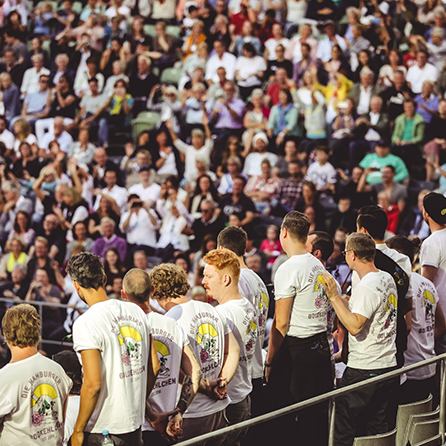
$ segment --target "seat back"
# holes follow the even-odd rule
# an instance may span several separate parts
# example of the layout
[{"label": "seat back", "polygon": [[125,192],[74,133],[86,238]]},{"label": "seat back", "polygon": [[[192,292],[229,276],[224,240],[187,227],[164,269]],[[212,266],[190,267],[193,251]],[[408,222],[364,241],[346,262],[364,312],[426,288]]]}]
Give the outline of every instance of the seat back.
[{"label": "seat back", "polygon": [[370,436],[360,437],[355,438],[354,441],[353,446],[395,446],[396,434],[396,429],[387,433]]},{"label": "seat back", "polygon": [[406,430],[406,436],[404,442],[406,446],[408,442],[410,437],[410,434],[412,430],[415,423],[419,423],[419,422],[431,420],[435,419],[439,417],[439,406],[435,411],[427,413],[420,414],[410,415],[408,424]]},{"label": "seat back", "polygon": [[396,423],[397,432],[396,441],[396,446],[407,446],[404,442],[406,436],[406,432],[408,425],[409,419],[411,415],[427,413],[432,411],[432,394],[427,399],[413,403],[398,406],[398,409]]},{"label": "seat back", "polygon": [[409,437],[409,441],[412,446],[423,441],[425,441],[435,436],[439,433],[439,419],[435,419],[433,420],[424,421],[417,423],[415,423],[412,429]]},{"label": "seat back", "polygon": [[179,81],[181,78],[182,74],[182,70],[178,68],[165,68],[161,74],[161,83],[178,85]]},{"label": "seat back", "polygon": [[151,130],[157,127],[160,122],[161,115],[157,112],[151,111],[145,111],[140,113],[139,113],[137,117],[131,122],[132,128],[132,135],[135,140],[142,131],[147,130]]},{"label": "seat back", "polygon": [[428,439],[418,443],[412,446],[442,446],[443,442],[442,444],[441,434],[439,434],[434,437]]}]

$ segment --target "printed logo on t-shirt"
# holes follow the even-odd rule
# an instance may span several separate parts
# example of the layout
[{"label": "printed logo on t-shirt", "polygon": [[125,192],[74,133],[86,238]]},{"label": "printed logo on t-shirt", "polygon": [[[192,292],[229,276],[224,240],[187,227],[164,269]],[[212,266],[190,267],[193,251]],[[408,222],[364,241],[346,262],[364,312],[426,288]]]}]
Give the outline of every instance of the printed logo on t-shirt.
[{"label": "printed logo on t-shirt", "polygon": [[315,307],[319,309],[328,304],[328,299],[326,294],[325,289],[322,285],[323,281],[323,277],[322,274],[318,274],[314,283],[314,291],[317,292],[317,296],[315,300]]},{"label": "printed logo on t-shirt", "polygon": [[218,361],[219,357],[219,352],[217,339],[218,333],[212,324],[208,323],[202,323],[198,328],[197,335],[196,339],[199,346],[201,346],[200,357],[201,362],[204,363],[211,361]]},{"label": "printed logo on t-shirt", "polygon": [[127,366],[130,365],[133,360],[138,360],[141,355],[141,344],[142,338],[140,334],[134,327],[128,326],[121,326],[117,334],[119,343],[121,347],[122,353],[122,360],[123,364]]},{"label": "printed logo on t-shirt", "polygon": [[[56,405],[56,400],[58,397],[57,392],[53,386],[47,383],[41,383],[33,391],[31,398],[32,416],[32,424],[37,427],[43,425],[56,423],[59,424],[58,419],[58,412],[55,407]],[[55,427],[58,429],[59,425]]]},{"label": "printed logo on t-shirt", "polygon": [[424,290],[423,295],[423,306],[425,310],[425,320],[428,321],[432,321],[434,315],[433,314],[433,307],[435,303],[435,299],[432,293],[428,290]]},{"label": "printed logo on t-shirt", "polygon": [[389,328],[390,325],[393,319],[396,318],[397,314],[397,297],[392,293],[388,296],[386,305],[385,310],[388,313],[386,321],[384,325],[385,329]]},{"label": "printed logo on t-shirt", "polygon": [[154,344],[157,351],[158,356],[160,363],[160,370],[158,376],[160,378],[167,378],[170,374],[170,369],[168,366],[169,359],[171,354],[166,344],[159,340],[154,340]]},{"label": "printed logo on t-shirt", "polygon": [[246,333],[249,337],[249,339],[245,346],[248,356],[255,346],[257,334],[257,325],[255,321],[254,317],[252,317],[247,327],[247,329]]},{"label": "printed logo on t-shirt", "polygon": [[260,310],[258,319],[260,329],[261,328],[263,328],[264,317],[265,319],[266,317],[268,312],[269,304],[269,297],[266,293],[262,292],[261,293],[261,298],[260,298],[258,307],[261,311]]}]

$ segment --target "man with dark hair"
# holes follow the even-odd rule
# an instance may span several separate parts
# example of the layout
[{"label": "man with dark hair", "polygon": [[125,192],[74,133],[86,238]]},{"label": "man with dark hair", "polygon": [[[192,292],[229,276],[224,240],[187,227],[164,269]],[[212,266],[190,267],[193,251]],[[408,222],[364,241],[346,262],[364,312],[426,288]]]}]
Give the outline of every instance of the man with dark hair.
[{"label": "man with dark hair", "polygon": [[[405,314],[411,310],[412,304],[412,288],[410,284],[410,277],[412,269],[410,260],[407,256],[387,247],[384,241],[385,233],[388,221],[386,213],[380,206],[373,205],[363,207],[358,211],[357,226],[358,232],[367,233],[374,239],[376,246],[375,264],[378,269],[388,272],[393,277],[397,290],[398,305],[397,310],[397,335],[396,339],[397,345],[397,360],[400,367],[404,365],[404,352],[407,347],[407,330],[404,318]],[[353,271],[352,280],[353,289],[359,281],[358,275]]]},{"label": "man with dark hair", "polygon": [[[397,294],[395,283],[389,274],[376,268],[374,262],[376,249],[374,241],[368,234],[354,233],[347,237],[345,254],[348,265],[359,277],[360,281],[354,289],[350,299],[347,303],[339,294],[335,279],[328,274],[324,274],[321,283],[339,319],[349,333],[349,353],[347,365],[341,383],[343,387],[383,374],[395,369],[397,365],[395,339],[396,330]],[[389,430],[386,418],[386,414],[392,395],[399,384],[399,377],[340,396],[336,401],[335,442],[336,446],[352,446],[355,437],[383,433]]]},{"label": "man with dark hair", "polygon": [[[67,271],[79,296],[90,308],[76,320],[73,326],[73,335],[74,349],[80,358],[83,368],[84,374],[79,413],[71,440],[72,446],[95,445],[101,441],[103,431],[108,430],[116,444],[127,446],[142,446],[141,429],[144,419],[147,399],[154,385],[160,366],[150,331],[151,327],[143,311],[135,305],[131,303],[108,299],[104,286],[107,280],[101,258],[94,254],[84,252],[72,257],[67,266]],[[120,411],[115,408],[116,400],[120,405]]]},{"label": "man with dark hair", "polygon": [[[438,292],[439,298],[439,304],[444,310],[446,307],[446,226],[446,198],[441,194],[431,192],[424,197],[423,202],[423,218],[429,226],[431,234],[422,244],[420,256],[420,261],[422,268],[422,275],[433,282]],[[437,355],[446,351],[446,336],[443,336],[436,340],[436,349]]]},{"label": "man with dark hair", "polygon": [[309,252],[314,256],[321,261],[324,266],[324,268],[328,259],[332,254],[334,250],[334,246],[333,239],[329,234],[323,231],[315,231],[310,233],[307,239],[307,245],[306,243],[307,251]]},{"label": "man with dark hair", "polygon": [[[189,405],[197,393],[202,374],[188,339],[181,327],[172,319],[153,312],[150,306],[151,282],[149,274],[141,269],[133,268],[124,277],[121,295],[124,300],[135,303],[144,311],[151,327],[151,331],[161,367],[154,389],[149,397],[149,404],[151,408],[149,421],[145,421],[143,427],[143,438],[145,446],[163,446],[169,443],[162,437],[166,434],[175,439],[182,429],[183,415]],[[177,397],[180,386],[180,371],[184,374],[181,390],[181,395],[177,405]],[[172,416],[168,422],[168,416]]]},{"label": "man with dark hair", "polygon": [[4,445],[45,444],[51,446],[61,445],[63,440],[63,428],[65,416],[66,399],[72,386],[72,382],[60,365],[40,354],[38,350],[40,339],[41,321],[36,309],[27,303],[11,307],[7,310],[2,322],[2,327],[5,340],[11,352],[11,361],[0,370],[0,420],[2,420],[2,428],[0,443]]},{"label": "man with dark hair", "polygon": [[[251,404],[251,416],[254,417],[261,415],[266,412],[265,397],[263,389],[263,346],[269,306],[269,297],[267,289],[261,278],[252,270],[248,268],[244,260],[247,241],[247,233],[241,228],[230,226],[221,231],[217,239],[217,247],[229,249],[237,255],[240,266],[240,275],[238,285],[240,295],[247,299],[253,306],[256,312],[257,324],[257,342],[256,342],[251,374],[252,381]],[[255,429],[251,429],[248,433],[244,443],[254,444],[258,444],[262,442],[262,431],[259,426]]]},{"label": "man with dark hair", "polygon": [[250,198],[245,195],[243,191],[246,184],[246,179],[242,176],[238,176],[234,179],[233,186],[233,191],[223,196],[220,201],[219,206],[220,211],[227,221],[231,214],[239,214],[241,219],[240,226],[245,227],[253,222],[256,216],[256,209],[254,204]]},{"label": "man with dark hair", "polygon": [[[280,240],[282,247],[289,259],[277,269],[274,282],[276,306],[274,321],[272,326],[268,352],[265,365],[266,369],[265,375],[271,392],[270,397],[274,409],[308,399],[331,390],[333,386],[333,380],[330,349],[327,337],[327,314],[331,307],[321,283],[323,274],[327,272],[320,261],[306,251],[306,245],[310,224],[308,217],[298,211],[292,211],[285,216],[281,227]],[[328,406],[324,403],[298,412],[297,435],[302,444],[326,445],[328,440]],[[295,436],[295,415],[278,419],[272,442],[288,441]]]},{"label": "man with dark hair", "polygon": [[407,193],[407,188],[399,183],[395,182],[396,168],[392,165],[387,165],[381,169],[382,178],[382,182],[374,183],[370,185],[366,184],[367,176],[374,170],[369,168],[364,171],[359,181],[357,188],[357,192],[362,193],[366,193],[374,191],[377,194],[382,191],[386,191],[389,195],[391,204],[397,205],[400,213],[402,213],[406,205]]}]

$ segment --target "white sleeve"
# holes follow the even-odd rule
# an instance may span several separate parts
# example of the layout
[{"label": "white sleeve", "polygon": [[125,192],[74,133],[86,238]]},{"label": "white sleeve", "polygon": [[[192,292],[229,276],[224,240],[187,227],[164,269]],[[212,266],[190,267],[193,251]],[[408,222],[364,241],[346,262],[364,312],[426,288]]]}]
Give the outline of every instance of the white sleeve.
[{"label": "white sleeve", "polygon": [[177,149],[182,153],[187,154],[189,147],[189,145],[188,145],[178,138],[178,139],[175,140],[174,144]]},{"label": "white sleeve", "polygon": [[274,281],[275,300],[294,297],[296,295],[296,291],[295,274],[290,274],[287,268],[279,267],[276,273]]},{"label": "white sleeve", "polygon": [[103,351],[104,346],[103,343],[103,337],[94,324],[88,323],[89,321],[82,317],[79,317],[75,322],[73,326],[73,341],[74,345],[73,347],[76,352],[79,353],[84,350],[96,350]]},{"label": "white sleeve", "polygon": [[81,206],[77,208],[70,222],[72,227],[77,223],[77,222],[86,220],[88,218],[89,214],[88,210],[83,206]]},{"label": "white sleeve", "polygon": [[440,262],[441,254],[439,246],[434,243],[426,243],[427,239],[422,245],[421,252],[421,267],[428,266],[432,266],[438,269]]},{"label": "white sleeve", "polygon": [[9,415],[15,408],[13,405],[6,396],[5,394],[7,389],[1,389],[4,390],[0,392],[0,421],[7,415]]},{"label": "white sleeve", "polygon": [[373,315],[379,307],[381,303],[378,294],[369,288],[361,285],[359,285],[355,290],[355,295],[351,297],[350,301],[351,305],[350,312],[361,315],[365,317],[370,320]]}]

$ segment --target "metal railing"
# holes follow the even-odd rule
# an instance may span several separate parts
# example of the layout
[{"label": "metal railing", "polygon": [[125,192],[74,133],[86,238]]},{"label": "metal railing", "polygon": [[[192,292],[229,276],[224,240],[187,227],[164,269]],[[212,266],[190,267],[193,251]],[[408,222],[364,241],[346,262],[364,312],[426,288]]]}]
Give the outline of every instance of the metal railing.
[{"label": "metal railing", "polygon": [[[73,307],[66,304],[56,303],[52,303],[41,301],[27,301],[19,299],[15,299],[0,297],[0,303],[4,303],[8,304],[9,303],[14,305],[26,303],[35,306],[37,306],[41,321],[41,340],[39,345],[43,344],[47,344],[56,345],[60,346],[62,341],[47,340],[42,338],[42,328],[44,324],[43,313],[43,307],[59,308],[68,309],[73,309]],[[69,342],[64,342],[65,346],[73,347],[73,344]]]},{"label": "metal railing", "polygon": [[419,362],[415,364],[392,371],[376,377],[335,390],[289,406],[281,409],[276,410],[249,420],[208,433],[202,435],[177,444],[176,446],[191,446],[201,442],[206,441],[243,429],[249,428],[298,411],[305,408],[327,401],[329,401],[329,411],[330,415],[329,424],[329,435],[328,446],[334,446],[334,425],[336,413],[336,408],[335,399],[340,396],[368,386],[401,376],[407,372],[432,364],[441,362],[441,380],[439,428],[443,444],[445,440],[446,392],[446,353],[433,358]]}]

